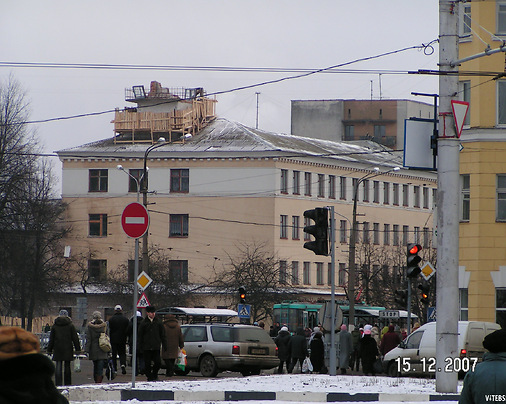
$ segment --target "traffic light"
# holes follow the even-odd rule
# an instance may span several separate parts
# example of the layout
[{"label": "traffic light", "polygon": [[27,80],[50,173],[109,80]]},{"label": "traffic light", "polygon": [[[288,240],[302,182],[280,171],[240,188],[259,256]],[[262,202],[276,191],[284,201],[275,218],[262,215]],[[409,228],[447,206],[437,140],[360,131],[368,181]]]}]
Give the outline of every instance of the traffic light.
[{"label": "traffic light", "polygon": [[240,288],[239,286],[238,292],[240,303],[245,303],[246,301],[246,290],[242,285]]},{"label": "traffic light", "polygon": [[420,289],[420,302],[426,305],[430,304],[429,303],[429,285],[418,284],[418,289]]},{"label": "traffic light", "polygon": [[315,223],[314,225],[305,226],[303,230],[310,235],[314,236],[315,240],[304,243],[304,248],[313,251],[317,255],[321,255],[328,256],[328,210],[325,208],[316,208],[311,210],[307,210],[303,213],[304,217],[312,219]]},{"label": "traffic light", "polygon": [[406,290],[395,290],[395,301],[400,307],[405,308],[407,307],[407,299],[408,291]]},{"label": "traffic light", "polygon": [[416,278],[421,271],[421,268],[417,265],[421,262],[421,258],[418,254],[422,249],[421,245],[412,243],[407,245],[407,263],[406,276],[409,278]]}]

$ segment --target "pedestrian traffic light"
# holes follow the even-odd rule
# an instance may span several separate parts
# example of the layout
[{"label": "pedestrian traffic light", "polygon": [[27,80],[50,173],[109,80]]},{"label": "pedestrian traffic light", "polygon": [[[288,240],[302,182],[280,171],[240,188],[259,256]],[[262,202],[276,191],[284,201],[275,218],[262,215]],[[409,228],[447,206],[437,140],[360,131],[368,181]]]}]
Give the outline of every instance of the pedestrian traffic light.
[{"label": "pedestrian traffic light", "polygon": [[239,287],[238,291],[240,303],[245,303],[246,301],[246,291],[245,287],[241,286],[242,287]]},{"label": "pedestrian traffic light", "polygon": [[315,240],[304,243],[304,248],[313,251],[317,255],[321,255],[328,256],[328,210],[325,208],[317,208],[310,210],[306,210],[303,215],[306,218],[312,219],[315,223],[314,225],[305,226],[303,231],[313,236]]},{"label": "pedestrian traffic light", "polygon": [[406,308],[407,306],[407,299],[408,291],[406,290],[395,290],[395,302],[402,308]]},{"label": "pedestrian traffic light", "polygon": [[418,244],[414,244],[412,243],[407,245],[407,261],[406,276],[409,278],[416,278],[421,271],[421,268],[417,265],[421,262],[421,258],[418,254],[423,248]]},{"label": "pedestrian traffic light", "polygon": [[422,284],[418,285],[418,289],[420,289],[420,302],[426,305],[430,304],[429,303],[429,285],[425,285]]}]

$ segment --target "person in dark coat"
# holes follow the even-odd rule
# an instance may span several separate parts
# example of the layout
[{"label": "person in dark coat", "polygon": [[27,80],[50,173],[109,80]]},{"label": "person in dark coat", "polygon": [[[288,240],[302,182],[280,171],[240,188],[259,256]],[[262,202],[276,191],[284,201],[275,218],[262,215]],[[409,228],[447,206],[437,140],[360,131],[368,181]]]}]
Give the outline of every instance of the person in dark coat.
[{"label": "person in dark coat", "polygon": [[68,315],[67,310],[60,310],[59,315],[55,320],[54,324],[51,328],[49,340],[47,348],[47,353],[53,355],[52,358],[56,363],[55,382],[57,386],[66,385],[71,385],[71,363],[74,359],[74,348],[77,353],[81,351],[80,341],[76,329]]},{"label": "person in dark coat", "polygon": [[324,344],[322,338],[322,333],[319,331],[315,333],[310,344],[310,360],[313,367],[313,372],[321,373],[324,366]]},{"label": "person in dark coat", "polygon": [[180,349],[184,348],[184,339],[182,333],[181,328],[178,321],[174,315],[168,315],[167,318],[163,322],[165,330],[166,342],[166,348],[162,352],[162,358],[166,365],[166,376],[170,377],[174,375],[174,368],[175,360],[178,358]]},{"label": "person in dark coat", "polygon": [[101,314],[98,310],[93,313],[93,319],[88,324],[86,331],[86,347],[85,349],[88,354],[88,358],[93,361],[93,371],[94,381],[100,384],[103,380],[104,369],[107,363],[108,353],[103,351],[100,347],[99,342],[100,334],[104,333],[108,334],[107,323],[103,321]]},{"label": "person in dark coat", "polygon": [[33,334],[18,327],[2,326],[0,330],[0,403],[19,404],[68,404],[68,400],[58,391],[52,379],[55,369],[53,362],[46,356],[40,353],[40,346],[39,339]]},{"label": "person in dark coat", "polygon": [[278,348],[278,358],[280,362],[278,368],[278,374],[283,374],[283,367],[286,363],[287,372],[290,373],[290,357],[291,359],[289,343],[291,339],[291,335],[288,330],[287,326],[283,326],[280,330],[277,336],[274,340]]},{"label": "person in dark coat", "polygon": [[289,344],[291,355],[291,364],[289,369],[289,373],[292,373],[298,361],[302,370],[302,365],[305,358],[309,356],[307,346],[307,341],[303,327],[298,327],[295,335],[291,339]]},{"label": "person in dark coat", "polygon": [[167,349],[167,343],[165,333],[165,329],[161,320],[156,315],[156,309],[153,305],[146,308],[147,316],[142,322],[139,328],[139,347],[143,352],[146,377],[148,381],[154,381],[158,380],[158,372],[161,367],[160,347],[162,346],[163,350]]},{"label": "person in dark coat", "polygon": [[352,335],[348,332],[346,324],[342,324],[340,330],[339,334],[337,335],[338,345],[338,351],[339,367],[342,374],[346,374],[350,364],[350,358],[353,348]]},{"label": "person in dark coat", "polygon": [[487,335],[483,341],[483,347],[488,350],[483,356],[483,361],[476,365],[474,371],[469,371],[464,378],[463,386],[459,400],[459,404],[484,404],[493,401],[503,401],[506,396],[506,329],[501,329]]},{"label": "person in dark coat", "polygon": [[[143,357],[142,350],[136,348],[136,364],[135,375],[142,374],[145,372],[144,367],[144,362]],[[129,321],[129,325],[127,329],[127,338],[131,354],[133,354],[133,322],[134,318],[132,316]],[[138,342],[139,328],[143,320],[141,312],[137,310],[136,314],[137,318],[137,340]]]},{"label": "person in dark coat", "polygon": [[390,324],[389,327],[388,331],[385,333],[381,339],[380,346],[380,351],[382,355],[384,355],[396,347],[400,344],[401,340],[399,336],[395,331],[394,325]]},{"label": "person in dark coat", "polygon": [[122,306],[118,304],[115,307],[115,312],[109,320],[110,341],[111,341],[113,365],[114,371],[117,372],[117,357],[119,356],[122,374],[126,374],[126,348],[127,332],[129,321],[122,313]]},{"label": "person in dark coat", "polygon": [[371,333],[371,329],[365,329],[363,337],[360,339],[358,347],[360,358],[361,358],[363,371],[365,375],[375,375],[373,364],[379,355],[378,347],[376,341],[372,338]]},{"label": "person in dark coat", "polygon": [[[352,344],[353,348],[350,360],[351,360],[351,370],[356,369],[356,371],[358,371],[360,366],[360,356],[358,350],[358,346],[359,342],[362,337],[363,326],[361,324],[357,327],[350,325],[350,329],[351,331],[350,333],[352,337]],[[351,327],[353,327],[353,330],[351,330]]]}]

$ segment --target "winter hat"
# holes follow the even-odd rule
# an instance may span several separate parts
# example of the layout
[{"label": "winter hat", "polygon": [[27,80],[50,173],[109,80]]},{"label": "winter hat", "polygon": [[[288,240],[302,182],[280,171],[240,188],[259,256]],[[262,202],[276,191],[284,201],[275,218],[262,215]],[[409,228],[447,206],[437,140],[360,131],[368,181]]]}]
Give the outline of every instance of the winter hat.
[{"label": "winter hat", "polygon": [[142,317],[142,313],[139,311],[136,312],[137,317]]},{"label": "winter hat", "polygon": [[18,327],[2,326],[0,329],[0,360],[10,359],[22,355],[38,353],[40,350],[40,343],[38,338],[30,332]]},{"label": "winter hat", "polygon": [[146,312],[149,313],[155,313],[156,311],[156,310],[155,306],[150,306],[146,307]]},{"label": "winter hat", "polygon": [[313,332],[320,332],[320,329],[317,325],[315,328],[314,326]]},{"label": "winter hat", "polygon": [[372,325],[368,324],[367,323],[364,327],[364,331],[369,330],[373,329],[372,328]]},{"label": "winter hat", "polygon": [[489,351],[493,353],[506,352],[506,329],[501,329],[485,336],[483,343],[483,347]]},{"label": "winter hat", "polygon": [[284,331],[288,332],[288,327],[284,326],[280,329],[280,331]]},{"label": "winter hat", "polygon": [[118,305],[115,306],[114,310],[117,311],[122,311],[122,306],[118,304]]},{"label": "winter hat", "polygon": [[66,317],[68,317],[68,311],[65,309],[61,309],[59,312],[59,316]]},{"label": "winter hat", "polygon": [[100,311],[94,311],[92,316],[93,316],[94,321],[95,320],[101,320],[102,318]]},{"label": "winter hat", "polygon": [[344,324],[342,324],[340,328],[342,330],[347,330],[347,326]]}]

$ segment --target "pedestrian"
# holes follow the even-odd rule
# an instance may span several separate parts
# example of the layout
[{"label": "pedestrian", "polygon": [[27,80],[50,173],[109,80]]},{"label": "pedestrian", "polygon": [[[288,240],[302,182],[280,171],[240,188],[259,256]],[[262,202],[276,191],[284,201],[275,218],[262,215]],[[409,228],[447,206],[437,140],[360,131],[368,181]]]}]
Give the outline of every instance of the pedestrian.
[{"label": "pedestrian", "polygon": [[357,372],[359,370],[360,362],[360,357],[358,351],[358,343],[362,336],[360,329],[360,325],[359,327],[355,327],[354,325],[350,325],[350,332],[352,339],[352,352],[350,356],[350,365],[352,372],[355,368]]},{"label": "pedestrian", "polygon": [[[136,349],[136,362],[135,377],[139,374],[144,374],[145,372],[144,367],[144,363],[143,354],[141,349]],[[129,321],[129,325],[127,331],[128,341],[130,353],[133,355],[134,350],[133,349],[134,346],[133,341],[133,323],[134,317],[132,316]],[[137,310],[136,314],[137,320],[137,342],[138,342],[139,331],[139,328],[143,319],[141,312]],[[137,343],[137,348],[139,344]]]},{"label": "pedestrian", "polygon": [[308,344],[303,327],[298,327],[296,333],[291,339],[289,345],[291,356],[291,364],[289,369],[289,373],[292,373],[298,361],[301,369],[305,358],[309,356],[308,349],[307,350]]},{"label": "pedestrian", "polygon": [[375,375],[375,373],[373,365],[378,356],[379,356],[378,347],[375,340],[371,337],[371,328],[364,328],[364,333],[362,337],[359,342],[358,348],[362,364],[363,371],[366,376],[370,374]]},{"label": "pedestrian", "polygon": [[46,356],[40,353],[40,345],[39,338],[30,332],[18,327],[2,326],[0,330],[0,403],[19,404],[68,404],[68,400],[59,392],[52,380],[55,369],[53,362]]},{"label": "pedestrian", "polygon": [[166,344],[165,329],[161,320],[156,315],[156,308],[153,306],[147,306],[146,311],[147,315],[141,323],[139,330],[139,348],[142,350],[144,358],[145,373],[148,381],[154,381],[158,380],[158,372],[161,367],[161,358],[160,349],[166,350]]},{"label": "pedestrian", "polygon": [[74,359],[74,350],[76,353],[81,351],[80,341],[77,331],[70,318],[66,309],[61,309],[51,329],[47,349],[47,353],[53,355],[52,358],[56,365],[55,374],[55,383],[57,386],[66,385],[68,386],[72,384],[71,379],[71,363]]},{"label": "pedestrian", "polygon": [[291,357],[290,352],[290,348],[289,346],[291,338],[291,334],[290,334],[287,326],[283,326],[280,330],[277,336],[274,340],[275,343],[278,348],[278,360],[279,358],[278,374],[283,374],[283,366],[285,365],[289,374],[290,372],[290,361]]},{"label": "pedestrian", "polygon": [[100,348],[99,341],[100,335],[103,333],[109,334],[107,327],[107,323],[103,321],[100,311],[94,311],[92,315],[92,320],[88,324],[86,330],[86,352],[88,353],[88,357],[93,363],[93,376],[95,383],[102,383],[103,379],[104,369],[106,367],[108,358],[108,353],[104,351]]},{"label": "pedestrian", "polygon": [[353,344],[352,337],[345,324],[341,324],[340,331],[338,334],[338,361],[341,374],[346,374],[348,369],[350,365],[350,358],[353,348]]},{"label": "pedestrian", "polygon": [[171,377],[174,375],[174,368],[175,362],[179,355],[179,351],[184,347],[184,339],[182,333],[181,328],[178,321],[174,315],[169,314],[163,322],[165,330],[166,346],[162,353],[162,357],[166,365],[166,376]]},{"label": "pedestrian", "polygon": [[381,340],[380,335],[379,337],[380,332],[378,327],[379,326],[375,325],[371,328],[371,335],[374,340],[375,340],[378,346],[379,347]]},{"label": "pedestrian", "polygon": [[122,374],[126,374],[126,349],[127,333],[129,321],[122,313],[122,306],[118,304],[114,307],[115,311],[109,320],[110,342],[111,340],[113,366],[114,372],[117,372],[117,357],[119,356]]},{"label": "pedestrian", "polygon": [[[45,323],[47,324],[44,327],[43,332],[45,333],[49,333],[51,329],[51,325],[50,327],[49,323]],[[1,322],[0,324],[1,326]]]},{"label": "pedestrian", "polygon": [[258,324],[259,327],[263,329],[265,328],[265,323],[262,321],[261,320]]},{"label": "pedestrian", "polygon": [[319,330],[314,336],[310,344],[310,360],[313,367],[313,372],[322,373],[327,373],[322,371],[324,368],[324,344],[322,338],[322,334]]},{"label": "pedestrian", "polygon": [[401,340],[399,336],[395,331],[394,325],[392,323],[389,327],[388,331],[386,332],[381,340],[380,345],[380,351],[383,356],[390,351],[396,347],[400,344]]},{"label": "pedestrian", "polygon": [[486,336],[482,343],[484,348],[490,352],[484,353],[482,362],[478,363],[475,367],[474,371],[469,371],[464,378],[463,386],[459,400],[459,404],[484,404],[493,401],[504,401],[506,397],[506,329],[500,329]]}]

